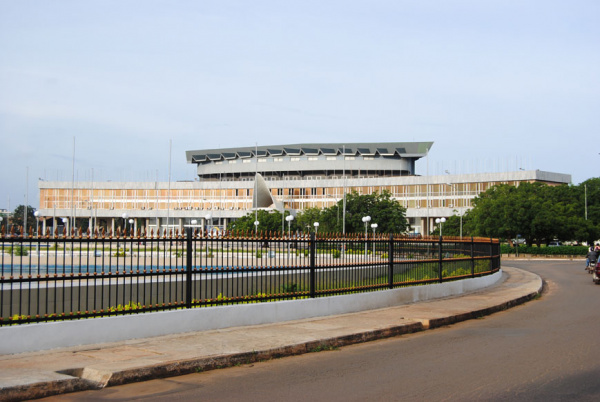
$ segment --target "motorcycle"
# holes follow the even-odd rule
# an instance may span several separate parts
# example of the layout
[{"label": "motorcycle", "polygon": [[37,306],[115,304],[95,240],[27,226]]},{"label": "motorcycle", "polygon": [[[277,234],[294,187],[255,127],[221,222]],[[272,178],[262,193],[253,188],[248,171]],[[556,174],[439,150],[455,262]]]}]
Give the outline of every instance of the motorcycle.
[{"label": "motorcycle", "polygon": [[600,263],[597,263],[594,268],[592,272],[592,278],[594,283],[596,284],[600,284]]},{"label": "motorcycle", "polygon": [[596,260],[588,260],[588,263],[586,267],[587,272],[591,274],[592,273],[594,272],[597,266],[598,265]]}]

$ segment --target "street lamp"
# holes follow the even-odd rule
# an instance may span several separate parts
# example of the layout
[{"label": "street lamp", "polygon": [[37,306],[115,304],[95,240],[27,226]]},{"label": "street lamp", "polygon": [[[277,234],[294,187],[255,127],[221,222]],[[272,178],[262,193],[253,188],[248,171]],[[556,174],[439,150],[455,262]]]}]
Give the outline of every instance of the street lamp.
[{"label": "street lamp", "polygon": [[69,218],[65,217],[63,218],[62,219],[63,225],[67,226],[66,227],[66,236],[68,236],[69,224]]},{"label": "street lamp", "polygon": [[313,223],[315,230],[315,235],[317,234],[319,225],[319,222],[315,222]]},{"label": "street lamp", "polygon": [[439,225],[440,229],[440,239],[442,236],[443,223],[447,222],[446,221],[446,218],[442,217],[443,218],[436,218],[435,222]]},{"label": "street lamp", "polygon": [[373,255],[375,255],[375,233],[378,226],[378,224],[377,223],[373,223],[372,225],[371,223],[371,227],[373,231]]},{"label": "street lamp", "polygon": [[129,229],[130,235],[133,229],[134,219],[129,219]]},{"label": "street lamp", "polygon": [[285,219],[288,223],[288,239],[290,236],[290,231],[291,223],[294,219],[294,216],[290,215],[289,215],[285,217]]},{"label": "street lamp", "polygon": [[209,214],[206,214],[204,218],[205,220],[206,232],[209,233],[210,233],[209,220],[210,222],[210,226],[212,226],[212,214],[208,213]]},{"label": "street lamp", "polygon": [[256,220],[254,221],[255,229],[255,234],[257,234],[258,228],[258,227],[260,223],[258,220]]},{"label": "street lamp", "polygon": [[36,219],[36,236],[39,237],[39,220],[40,212],[35,210],[34,215]]},{"label": "street lamp", "polygon": [[362,220],[365,225],[365,258],[367,255],[367,242],[368,226],[368,222],[372,221],[370,216],[364,216],[362,219]]}]

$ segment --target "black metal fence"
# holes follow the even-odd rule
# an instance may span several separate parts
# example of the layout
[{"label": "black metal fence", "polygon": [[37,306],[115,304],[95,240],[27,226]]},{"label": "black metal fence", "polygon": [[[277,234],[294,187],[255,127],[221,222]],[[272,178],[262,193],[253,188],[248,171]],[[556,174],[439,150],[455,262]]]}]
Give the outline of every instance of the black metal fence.
[{"label": "black metal fence", "polygon": [[97,317],[186,308],[307,298],[363,292],[442,282],[490,274],[500,270],[500,245],[497,239],[465,238],[412,237],[388,235],[322,235],[288,236],[277,234],[240,234],[226,233],[217,237],[188,228],[185,232],[163,237],[137,234],[115,235],[103,234],[71,236],[18,237],[12,236],[0,237],[0,326],[26,323]]}]

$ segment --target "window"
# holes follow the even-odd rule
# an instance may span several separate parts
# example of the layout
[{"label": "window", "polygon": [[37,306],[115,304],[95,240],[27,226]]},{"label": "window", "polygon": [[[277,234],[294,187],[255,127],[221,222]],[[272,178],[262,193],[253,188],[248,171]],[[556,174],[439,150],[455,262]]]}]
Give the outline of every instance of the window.
[{"label": "window", "polygon": [[253,161],[250,159],[245,159],[244,158],[243,163],[250,163]]},{"label": "window", "polygon": [[347,156],[346,155],[345,160],[355,160],[355,157],[353,156]]},{"label": "window", "polygon": [[318,160],[318,157],[314,156],[310,156],[312,157],[308,157],[309,162],[310,161],[314,161]]},{"label": "window", "polygon": [[221,165],[222,163],[222,161],[216,161],[215,164],[217,165]]},{"label": "window", "polygon": [[374,160],[374,157],[370,156],[365,156],[364,155],[363,160]]},{"label": "window", "polygon": [[257,162],[261,163],[265,163],[267,161],[266,158],[262,158],[257,160],[259,161]]},{"label": "window", "polygon": [[280,157],[275,157],[274,160],[276,162],[283,162],[284,158]]},{"label": "window", "polygon": [[238,163],[237,162],[237,160],[231,160],[227,163],[232,164]]},{"label": "window", "polygon": [[294,162],[300,161],[300,158],[298,157],[291,157],[291,161]]},{"label": "window", "polygon": [[327,157],[326,159],[331,161],[332,160],[337,160],[337,157],[333,156],[327,156]]}]

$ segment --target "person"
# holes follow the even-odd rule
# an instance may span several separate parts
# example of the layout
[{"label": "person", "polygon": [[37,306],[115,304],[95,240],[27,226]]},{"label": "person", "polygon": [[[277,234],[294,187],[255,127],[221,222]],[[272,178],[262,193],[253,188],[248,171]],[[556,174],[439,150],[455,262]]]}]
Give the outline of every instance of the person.
[{"label": "person", "polygon": [[586,270],[591,264],[595,264],[597,261],[598,256],[598,252],[600,249],[597,245],[595,249],[592,245],[587,254],[586,266]]}]

